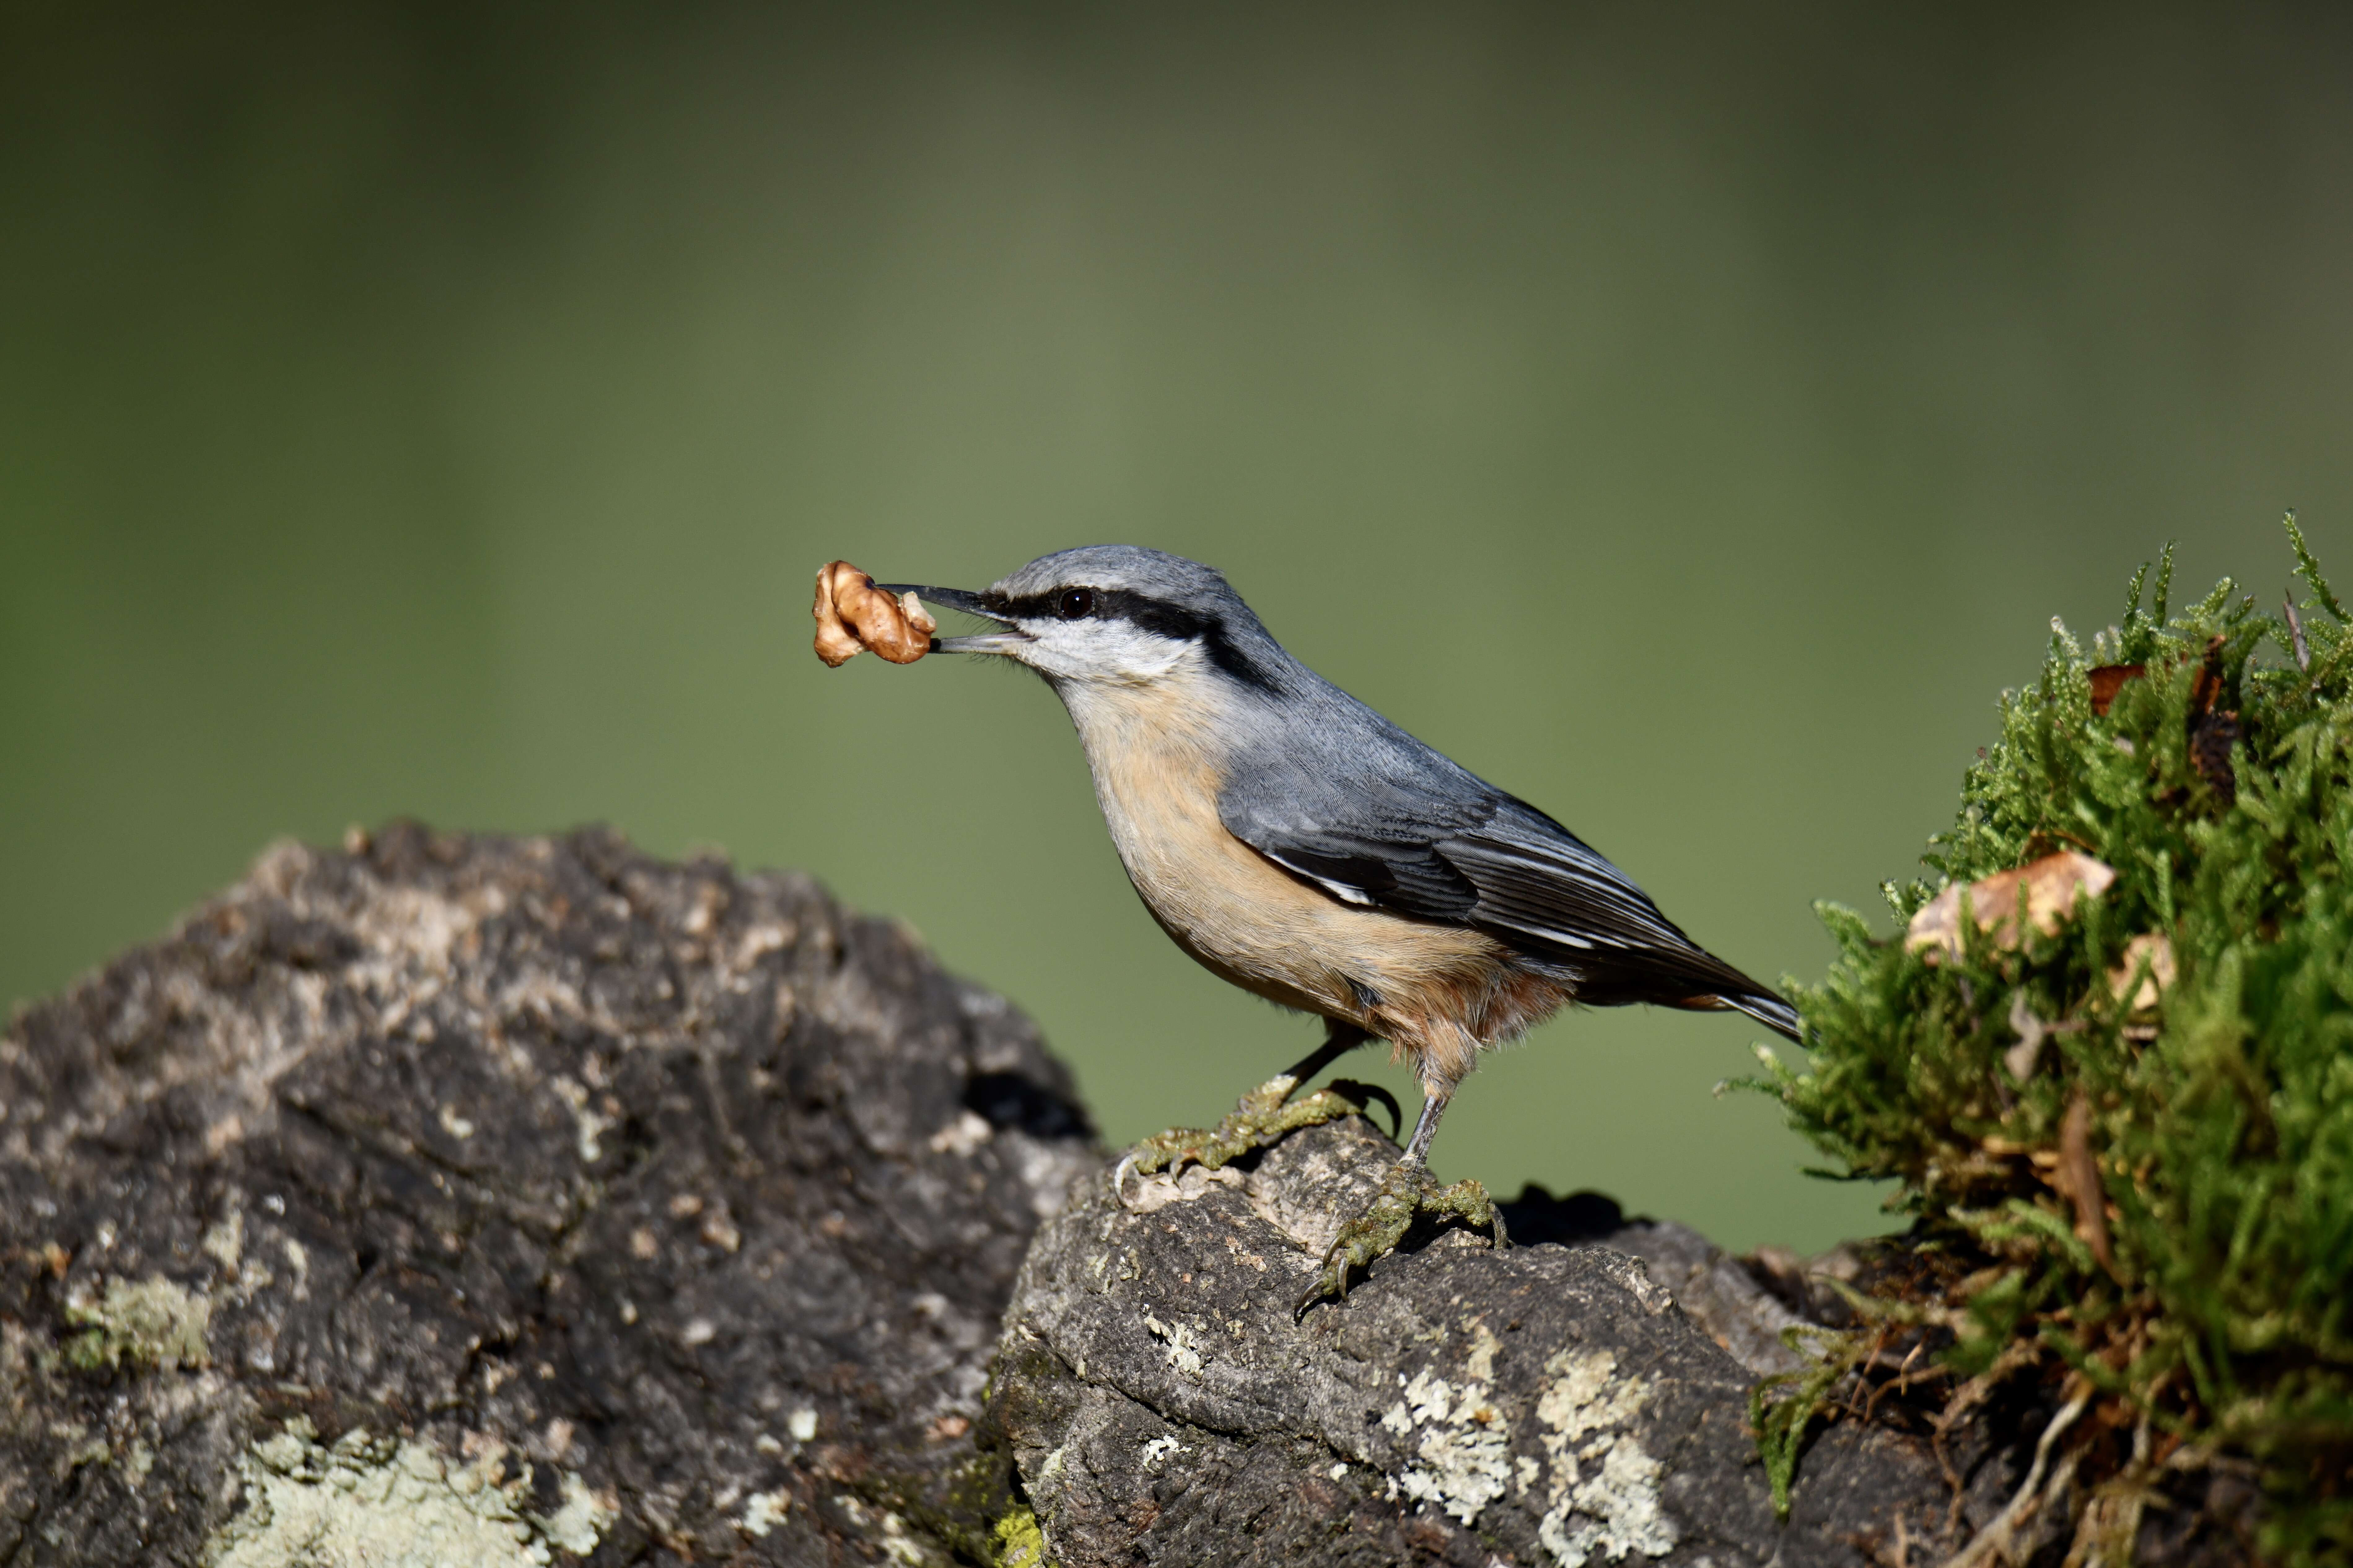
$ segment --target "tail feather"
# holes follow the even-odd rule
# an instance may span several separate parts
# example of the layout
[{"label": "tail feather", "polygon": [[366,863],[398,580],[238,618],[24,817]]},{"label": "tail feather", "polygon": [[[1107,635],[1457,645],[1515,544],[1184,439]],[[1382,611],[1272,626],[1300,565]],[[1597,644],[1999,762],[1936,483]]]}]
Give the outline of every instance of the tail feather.
[{"label": "tail feather", "polygon": [[1744,1014],[1794,1042],[1802,1042],[1799,1015],[1792,1005],[1777,995],[1722,994],[1720,999],[1723,1004]]},{"label": "tail feather", "polygon": [[1700,1011],[1736,1010],[1794,1042],[1801,1042],[1801,1019],[1795,1006],[1759,983],[1698,947],[1687,944],[1674,949],[1603,950],[1557,966],[1577,1003],[1592,1007],[1645,1004]]}]

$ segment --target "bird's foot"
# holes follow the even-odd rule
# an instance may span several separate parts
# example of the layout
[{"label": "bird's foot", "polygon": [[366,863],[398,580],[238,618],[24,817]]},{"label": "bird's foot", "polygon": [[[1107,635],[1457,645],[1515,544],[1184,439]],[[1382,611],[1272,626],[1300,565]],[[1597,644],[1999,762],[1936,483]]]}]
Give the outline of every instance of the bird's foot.
[{"label": "bird's foot", "polygon": [[1190,1163],[1213,1170],[1299,1129],[1326,1123],[1362,1110],[1369,1099],[1386,1102],[1394,1119],[1398,1112],[1395,1100],[1378,1087],[1335,1079],[1335,1085],[1293,1100],[1300,1080],[1286,1074],[1268,1081],[1242,1097],[1234,1111],[1224,1117],[1213,1130],[1171,1129],[1144,1139],[1123,1158],[1115,1179],[1123,1184],[1129,1173],[1179,1172]]},{"label": "bird's foot", "polygon": [[1498,1249],[1509,1244],[1504,1218],[1482,1184],[1471,1178],[1442,1187],[1419,1162],[1409,1157],[1393,1165],[1366,1209],[1343,1226],[1325,1256],[1323,1272],[1313,1288],[1297,1303],[1293,1315],[1300,1316],[1326,1295],[1345,1299],[1350,1269],[1365,1268],[1397,1247],[1419,1213],[1460,1218],[1471,1226],[1489,1228]]}]

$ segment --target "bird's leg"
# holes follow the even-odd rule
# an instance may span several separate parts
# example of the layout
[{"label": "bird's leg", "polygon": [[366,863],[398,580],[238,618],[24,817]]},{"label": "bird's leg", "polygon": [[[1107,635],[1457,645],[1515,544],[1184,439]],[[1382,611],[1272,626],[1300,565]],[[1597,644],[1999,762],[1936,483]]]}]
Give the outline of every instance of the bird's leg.
[{"label": "bird's leg", "polygon": [[1189,1162],[1213,1170],[1296,1129],[1334,1121],[1360,1110],[1362,1105],[1328,1088],[1293,1100],[1297,1089],[1342,1056],[1364,1044],[1370,1037],[1360,1027],[1335,1020],[1328,1023],[1326,1041],[1306,1058],[1241,1097],[1234,1110],[1210,1130],[1173,1128],[1144,1140],[1122,1162],[1121,1179],[1130,1168],[1140,1173],[1179,1170]]},{"label": "bird's leg", "polygon": [[1480,1183],[1470,1178],[1442,1188],[1426,1169],[1426,1154],[1451,1094],[1451,1083],[1425,1082],[1425,1100],[1412,1137],[1403,1155],[1390,1170],[1372,1200],[1359,1215],[1343,1226],[1325,1255],[1322,1275],[1294,1308],[1298,1316],[1327,1294],[1345,1298],[1349,1270],[1366,1268],[1396,1248],[1419,1212],[1459,1218],[1472,1226],[1490,1228],[1496,1247],[1509,1245],[1503,1215]]}]

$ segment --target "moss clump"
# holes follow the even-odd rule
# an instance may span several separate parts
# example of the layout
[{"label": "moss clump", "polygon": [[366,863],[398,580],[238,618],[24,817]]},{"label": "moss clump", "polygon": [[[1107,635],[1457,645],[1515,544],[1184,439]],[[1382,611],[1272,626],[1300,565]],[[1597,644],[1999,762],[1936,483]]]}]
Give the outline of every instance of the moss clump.
[{"label": "moss clump", "polygon": [[[2260,1465],[2272,1503],[2261,1549],[2284,1562],[2317,1563],[2353,1556],[2353,628],[2289,518],[2306,611],[2266,612],[2229,582],[2169,619],[2170,556],[2133,578],[2126,616],[2085,650],[2057,623],[2039,681],[2002,700],[2000,737],[1966,773],[1959,817],[1924,859],[1948,887],[2076,851],[2113,868],[2114,884],[2039,927],[2019,905],[1963,919],[1949,947],[1876,938],[1856,912],[1822,906],[1841,952],[1822,984],[1799,989],[1810,1060],[1801,1072],[1769,1059],[1766,1080],[1799,1128],[1854,1177],[1894,1178],[1915,1222],[1905,1256],[1857,1305],[1876,1344],[1910,1336],[1973,1404],[1996,1384],[2040,1379],[2042,1407],[2073,1411],[2048,1459],[2094,1488],[2082,1518],[2126,1551],[2141,1498],[2168,1474],[2238,1458]],[[1823,1388],[1818,1376],[1759,1423],[1782,1477]],[[1911,922],[1941,888],[1919,881],[1884,889],[1897,919]]]},{"label": "moss clump", "polygon": [[995,1563],[997,1568],[1051,1568],[1040,1525],[1029,1507],[1018,1506],[997,1521],[994,1530]]}]

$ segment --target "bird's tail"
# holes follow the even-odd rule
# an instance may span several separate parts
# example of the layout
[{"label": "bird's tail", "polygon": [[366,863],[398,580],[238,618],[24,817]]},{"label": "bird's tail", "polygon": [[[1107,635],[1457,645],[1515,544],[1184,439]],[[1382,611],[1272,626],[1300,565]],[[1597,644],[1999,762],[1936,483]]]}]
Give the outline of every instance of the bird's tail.
[{"label": "bird's tail", "polygon": [[1795,1007],[1784,999],[1771,994],[1749,994],[1725,993],[1719,995],[1720,1003],[1740,1012],[1794,1042],[1801,1041],[1800,1018]]}]

